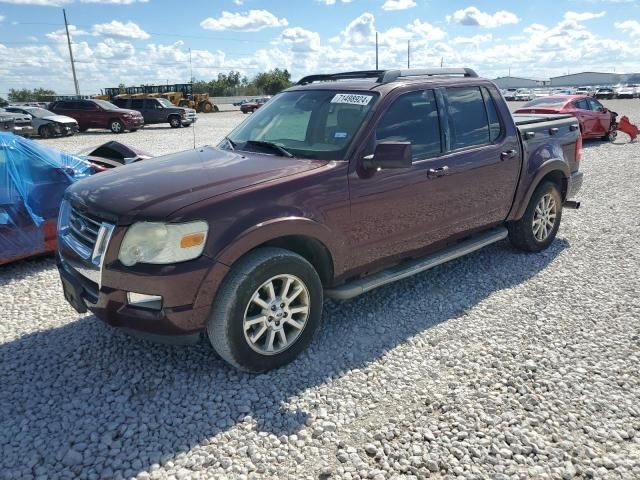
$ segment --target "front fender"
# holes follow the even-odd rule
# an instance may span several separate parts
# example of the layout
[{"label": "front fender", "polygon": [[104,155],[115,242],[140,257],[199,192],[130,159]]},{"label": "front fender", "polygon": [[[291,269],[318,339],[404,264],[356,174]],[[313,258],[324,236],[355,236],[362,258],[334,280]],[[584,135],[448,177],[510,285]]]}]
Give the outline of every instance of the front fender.
[{"label": "front fender", "polygon": [[195,303],[193,308],[207,308],[213,301],[221,284],[232,266],[238,259],[251,250],[268,241],[287,236],[304,236],[312,238],[320,242],[330,253],[334,272],[344,270],[344,259],[340,256],[336,257],[337,252],[341,251],[340,239],[325,226],[308,218],[292,216],[288,216],[265,221],[247,229],[238,235],[222,250],[216,255],[214,267],[210,271],[200,286]]}]

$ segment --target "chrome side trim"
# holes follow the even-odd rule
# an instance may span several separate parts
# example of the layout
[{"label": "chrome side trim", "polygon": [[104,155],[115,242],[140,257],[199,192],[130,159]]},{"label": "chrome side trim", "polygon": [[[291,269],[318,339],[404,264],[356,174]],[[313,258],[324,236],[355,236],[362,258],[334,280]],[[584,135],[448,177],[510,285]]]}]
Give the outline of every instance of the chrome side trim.
[{"label": "chrome side trim", "polygon": [[325,291],[326,295],[331,298],[341,300],[347,300],[384,285],[421,273],[434,267],[478,250],[488,245],[504,239],[509,235],[506,227],[500,227],[476,236],[426,257],[395,266],[389,269]]}]

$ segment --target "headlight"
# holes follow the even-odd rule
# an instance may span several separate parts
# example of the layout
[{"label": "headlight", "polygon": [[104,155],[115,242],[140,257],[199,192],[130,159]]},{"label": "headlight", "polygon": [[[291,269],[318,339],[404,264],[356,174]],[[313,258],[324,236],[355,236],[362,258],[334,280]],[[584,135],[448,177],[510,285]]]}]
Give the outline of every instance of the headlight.
[{"label": "headlight", "polygon": [[131,266],[137,263],[164,264],[176,263],[193,259],[201,255],[205,245],[208,231],[208,225],[204,220],[180,224],[171,224],[147,222],[140,222],[131,226],[126,233],[119,250],[119,259],[125,266]]}]

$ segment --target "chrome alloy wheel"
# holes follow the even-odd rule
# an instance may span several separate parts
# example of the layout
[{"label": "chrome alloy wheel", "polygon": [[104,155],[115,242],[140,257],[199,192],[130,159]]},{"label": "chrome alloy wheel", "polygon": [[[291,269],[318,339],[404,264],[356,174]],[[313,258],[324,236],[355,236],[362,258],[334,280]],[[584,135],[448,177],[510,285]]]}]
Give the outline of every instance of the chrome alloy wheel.
[{"label": "chrome alloy wheel", "polygon": [[249,346],[258,353],[264,355],[273,355],[281,353],[295,343],[300,336],[306,325],[310,311],[310,294],[305,284],[296,275],[282,274],[271,278],[260,286],[253,294],[245,310],[243,321],[243,329],[245,338]]},{"label": "chrome alloy wheel", "polygon": [[535,239],[539,242],[544,242],[553,230],[556,222],[558,206],[554,197],[550,194],[545,194],[540,200],[536,206],[534,212],[532,226]]}]

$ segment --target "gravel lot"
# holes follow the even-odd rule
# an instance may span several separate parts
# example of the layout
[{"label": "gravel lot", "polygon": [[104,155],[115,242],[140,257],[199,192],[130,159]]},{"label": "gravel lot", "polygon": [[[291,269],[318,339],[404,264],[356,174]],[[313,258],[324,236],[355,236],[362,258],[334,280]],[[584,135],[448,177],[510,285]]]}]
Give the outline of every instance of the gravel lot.
[{"label": "gravel lot", "polygon": [[[577,478],[632,479],[640,473],[640,274],[640,146],[621,134],[615,143],[587,142],[581,166],[586,175],[580,211],[566,211],[558,240],[545,253],[529,255],[516,252],[504,242],[405,281],[378,290],[346,303],[326,303],[323,328],[311,347],[299,360],[280,370],[256,376],[240,373],[223,363],[206,343],[190,347],[161,346],[136,340],[107,327],[90,315],[79,316],[64,301],[52,259],[44,258],[0,267],[0,478],[252,478],[267,479],[339,478],[402,479],[417,478],[564,479]],[[115,137],[156,154],[192,147],[189,129],[173,130],[163,126],[119,136],[99,132],[46,142],[73,152]],[[196,144],[214,143],[243,117],[239,112],[202,115],[196,129]],[[606,102],[640,124],[640,100]]]}]

